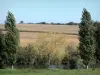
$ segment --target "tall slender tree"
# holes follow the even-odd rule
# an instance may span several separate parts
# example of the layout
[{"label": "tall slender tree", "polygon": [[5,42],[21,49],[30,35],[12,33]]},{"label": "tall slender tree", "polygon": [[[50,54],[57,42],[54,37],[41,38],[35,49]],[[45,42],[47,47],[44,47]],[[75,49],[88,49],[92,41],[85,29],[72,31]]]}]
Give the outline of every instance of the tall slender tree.
[{"label": "tall slender tree", "polygon": [[11,66],[12,64],[12,68],[13,70],[13,66],[15,62],[16,51],[17,51],[19,44],[19,32],[17,28],[16,29],[16,24],[14,16],[11,12],[8,11],[8,15],[6,17],[5,26],[6,32],[5,39],[6,49],[8,53],[9,57],[8,55],[8,62]]},{"label": "tall slender tree", "polygon": [[90,13],[89,13],[84,7],[83,12],[80,25],[79,26],[79,41],[80,41],[79,45],[80,55],[83,60],[83,62],[87,67],[88,70],[88,66],[91,61],[94,57],[95,49],[95,45],[94,32],[93,23],[92,22]]}]

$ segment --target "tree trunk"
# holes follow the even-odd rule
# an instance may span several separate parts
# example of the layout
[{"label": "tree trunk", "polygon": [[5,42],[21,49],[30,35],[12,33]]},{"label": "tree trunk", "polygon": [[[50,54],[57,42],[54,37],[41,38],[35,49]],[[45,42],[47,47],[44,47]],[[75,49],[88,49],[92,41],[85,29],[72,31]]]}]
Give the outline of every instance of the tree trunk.
[{"label": "tree trunk", "polygon": [[87,71],[88,69],[88,64],[86,67]]},{"label": "tree trunk", "polygon": [[13,64],[12,66],[12,71],[13,69]]}]

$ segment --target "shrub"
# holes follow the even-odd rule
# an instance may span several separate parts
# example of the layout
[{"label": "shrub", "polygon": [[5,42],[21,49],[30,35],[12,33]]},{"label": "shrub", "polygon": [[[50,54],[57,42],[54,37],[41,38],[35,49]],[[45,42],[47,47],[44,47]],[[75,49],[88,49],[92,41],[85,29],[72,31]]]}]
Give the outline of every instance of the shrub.
[{"label": "shrub", "polygon": [[27,67],[33,66],[35,58],[36,58],[36,54],[37,52],[34,48],[34,46],[29,44],[30,45],[27,45],[26,47],[22,48],[21,46],[17,53],[17,55],[16,59],[17,57],[16,62],[17,66],[19,66],[22,67],[20,66],[24,67],[22,66]]}]

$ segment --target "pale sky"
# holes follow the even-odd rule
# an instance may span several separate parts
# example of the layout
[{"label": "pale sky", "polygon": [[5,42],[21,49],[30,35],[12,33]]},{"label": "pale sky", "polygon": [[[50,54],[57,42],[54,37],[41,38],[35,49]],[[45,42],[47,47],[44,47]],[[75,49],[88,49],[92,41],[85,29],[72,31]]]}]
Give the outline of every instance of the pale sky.
[{"label": "pale sky", "polygon": [[80,22],[80,19],[82,14],[83,8],[85,8],[91,13],[92,19],[96,21],[100,21],[100,0],[0,0],[0,23],[4,23],[4,21],[5,21],[8,10],[13,13],[16,19],[17,23],[20,23],[18,22],[22,20],[26,23],[29,22],[33,22],[33,23],[45,21],[46,22],[54,22],[65,23],[71,21],[76,22]]}]

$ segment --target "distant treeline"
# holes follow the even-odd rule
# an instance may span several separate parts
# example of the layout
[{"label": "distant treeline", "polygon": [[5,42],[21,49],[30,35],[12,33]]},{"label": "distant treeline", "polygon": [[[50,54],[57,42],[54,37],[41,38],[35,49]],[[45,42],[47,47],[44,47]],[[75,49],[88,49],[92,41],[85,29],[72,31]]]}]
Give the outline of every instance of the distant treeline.
[{"label": "distant treeline", "polygon": [[20,21],[19,25],[20,24],[45,24],[58,25],[79,25],[79,23],[74,22],[62,23],[56,23],[52,22],[50,23],[44,22],[34,23],[30,22],[28,23],[24,23],[24,21]]}]

